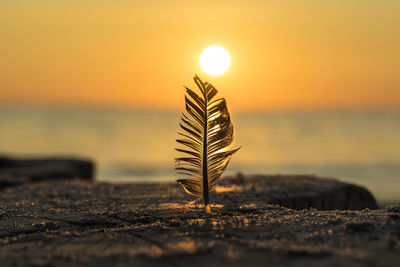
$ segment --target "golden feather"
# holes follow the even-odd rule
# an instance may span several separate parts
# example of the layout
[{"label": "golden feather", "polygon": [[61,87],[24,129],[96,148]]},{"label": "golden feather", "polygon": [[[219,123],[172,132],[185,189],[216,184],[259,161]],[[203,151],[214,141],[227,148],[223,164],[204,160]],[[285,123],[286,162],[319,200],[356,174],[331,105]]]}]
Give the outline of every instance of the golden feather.
[{"label": "golden feather", "polygon": [[185,104],[187,114],[182,113],[180,126],[183,132],[178,134],[183,138],[175,140],[183,147],[175,149],[185,155],[175,159],[175,169],[177,173],[187,176],[187,178],[177,180],[183,187],[187,193],[203,198],[206,212],[210,212],[209,201],[209,192],[213,191],[219,182],[221,175],[224,171],[229,163],[231,156],[240,148],[231,149],[234,136],[234,131],[232,122],[227,107],[225,99],[223,98],[214,99],[218,91],[208,82],[203,82],[196,74],[194,81],[202,94],[199,95],[194,91],[186,87]]}]

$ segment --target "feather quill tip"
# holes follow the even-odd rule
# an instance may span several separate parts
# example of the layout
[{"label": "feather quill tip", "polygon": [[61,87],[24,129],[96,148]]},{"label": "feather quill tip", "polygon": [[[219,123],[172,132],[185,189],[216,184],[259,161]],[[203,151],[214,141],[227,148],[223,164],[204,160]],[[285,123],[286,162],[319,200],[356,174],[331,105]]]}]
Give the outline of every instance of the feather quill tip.
[{"label": "feather quill tip", "polygon": [[205,211],[207,214],[211,214],[211,211],[210,204],[206,204],[208,205],[205,205]]}]

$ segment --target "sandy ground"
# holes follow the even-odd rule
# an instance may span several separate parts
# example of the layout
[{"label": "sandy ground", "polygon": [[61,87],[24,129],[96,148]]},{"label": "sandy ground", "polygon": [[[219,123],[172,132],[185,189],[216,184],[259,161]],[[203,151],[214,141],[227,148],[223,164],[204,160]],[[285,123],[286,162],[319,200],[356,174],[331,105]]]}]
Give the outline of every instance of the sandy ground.
[{"label": "sandy ground", "polygon": [[[314,209],[295,210],[267,203],[272,193],[271,186],[277,186],[273,191],[282,195],[292,195],[287,187],[280,187],[259,176],[241,182],[228,180],[210,197],[214,204],[211,215],[204,214],[203,209],[195,204],[187,204],[193,198],[185,194],[177,184],[112,184],[75,181],[42,182],[14,187],[3,190],[0,195],[0,266],[73,266],[77,265],[96,266],[250,266],[398,266],[400,259],[400,204],[377,210],[365,210],[325,211]],[[304,186],[316,191],[315,180]],[[329,182],[316,179],[321,186]]]}]

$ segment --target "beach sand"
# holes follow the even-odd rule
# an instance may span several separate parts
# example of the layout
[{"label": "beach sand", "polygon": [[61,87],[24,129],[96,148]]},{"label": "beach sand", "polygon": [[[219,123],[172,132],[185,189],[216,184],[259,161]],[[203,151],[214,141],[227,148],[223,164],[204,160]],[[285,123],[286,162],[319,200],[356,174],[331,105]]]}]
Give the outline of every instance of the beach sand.
[{"label": "beach sand", "polygon": [[[348,203],[364,203],[362,205],[373,205],[369,192],[331,180],[312,177],[256,176],[238,176],[226,178],[216,192],[211,195],[212,214],[205,214],[201,205],[188,203],[195,198],[188,195],[175,183],[141,184],[112,184],[78,180],[64,181],[44,181],[7,188],[0,192],[0,266],[30,265],[37,266],[116,266],[266,266],[396,266],[400,261],[400,205],[394,205],[379,209],[348,210],[321,210],[336,208],[331,205],[341,198],[342,189],[350,190],[348,195],[358,195],[358,200],[347,199],[340,205],[354,205]],[[296,203],[304,203],[306,198],[308,204],[320,205],[319,209],[295,207]],[[268,204],[279,200],[281,205]],[[281,206],[293,205],[292,209]],[[323,198],[326,203],[317,203]]]}]

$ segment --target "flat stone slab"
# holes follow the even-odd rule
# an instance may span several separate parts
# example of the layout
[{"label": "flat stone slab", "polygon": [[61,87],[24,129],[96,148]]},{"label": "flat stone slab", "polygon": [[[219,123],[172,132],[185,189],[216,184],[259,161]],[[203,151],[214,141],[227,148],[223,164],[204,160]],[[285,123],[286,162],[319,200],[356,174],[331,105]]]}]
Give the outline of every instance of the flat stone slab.
[{"label": "flat stone slab", "polygon": [[[315,208],[319,210],[362,210],[366,208],[373,209],[377,209],[378,207],[375,199],[369,191],[361,186],[341,182],[337,180],[329,178],[320,178],[315,176],[305,175],[248,175],[236,174],[238,175],[225,177],[222,181],[217,198],[222,203],[227,204],[242,203],[277,204],[288,208],[300,210],[310,208]],[[240,198],[236,199],[234,195],[240,193]]]},{"label": "flat stone slab", "polygon": [[[291,181],[272,176],[255,177],[233,177],[226,179],[212,196],[212,215],[205,214],[201,206],[189,203],[193,198],[185,194],[177,184],[168,183],[138,184],[120,184],[92,183],[85,181],[48,181],[7,188],[0,193],[0,261],[2,266],[121,266],[353,266],[395,266],[400,260],[400,205],[394,205],[381,210],[343,211],[323,211],[312,209],[297,210],[266,203],[267,194],[275,192],[271,199],[277,199],[279,189],[292,197],[295,192],[282,190],[278,184]],[[309,180],[309,188],[313,188],[322,181]],[[273,191],[268,186],[277,185]]]},{"label": "flat stone slab", "polygon": [[88,180],[92,180],[94,177],[95,168],[94,163],[88,160],[79,159],[61,158],[26,159],[17,159],[5,157],[0,157],[0,189],[18,185],[46,180],[74,179],[78,178]]}]

